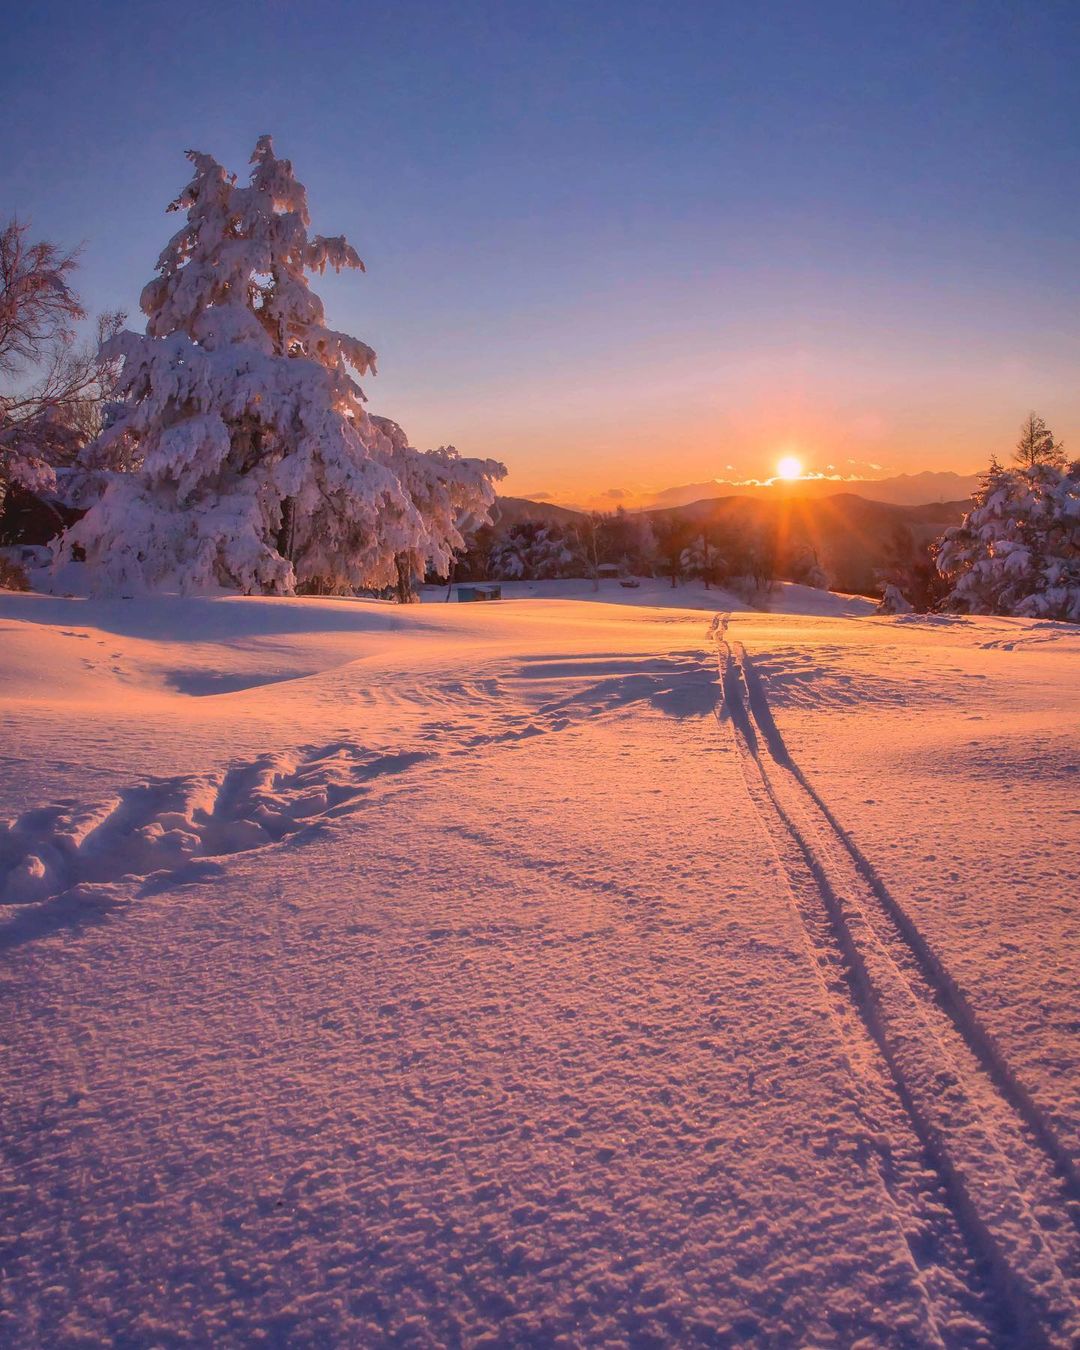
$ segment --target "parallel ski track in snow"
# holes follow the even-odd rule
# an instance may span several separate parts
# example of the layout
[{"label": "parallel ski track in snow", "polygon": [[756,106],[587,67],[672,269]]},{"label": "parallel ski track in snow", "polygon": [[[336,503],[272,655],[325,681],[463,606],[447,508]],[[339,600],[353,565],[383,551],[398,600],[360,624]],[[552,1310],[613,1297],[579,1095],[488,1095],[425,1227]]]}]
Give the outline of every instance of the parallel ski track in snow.
[{"label": "parallel ski track in snow", "polygon": [[825,932],[842,956],[846,997],[883,1055],[911,1124],[939,1173],[958,1222],[973,1252],[988,1262],[1025,1346],[1080,1346],[1080,1244],[1075,1225],[1080,1195],[1076,1168],[1037,1105],[1019,1083],[932,949],[792,758],[773,719],[765,690],[742,644],[727,640],[729,616],[720,614],[713,620],[721,687],[717,719],[730,725],[747,789],[782,864],[811,950]]}]

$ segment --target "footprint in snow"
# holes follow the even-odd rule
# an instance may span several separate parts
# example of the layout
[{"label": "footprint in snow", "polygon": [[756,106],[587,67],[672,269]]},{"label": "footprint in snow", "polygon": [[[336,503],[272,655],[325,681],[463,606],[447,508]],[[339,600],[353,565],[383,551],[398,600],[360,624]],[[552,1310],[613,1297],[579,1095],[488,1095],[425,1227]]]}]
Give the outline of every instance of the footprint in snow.
[{"label": "footprint in snow", "polygon": [[0,903],[22,904],[51,899],[82,883],[107,883],[159,873],[176,874],[196,860],[251,850],[283,840],[319,820],[354,811],[374,778],[401,772],[428,756],[424,752],[377,755],[346,742],[303,753],[267,754],[219,773],[146,779],[124,789],[112,800],[86,808],[68,800],[26,811],[15,820],[0,823]]}]

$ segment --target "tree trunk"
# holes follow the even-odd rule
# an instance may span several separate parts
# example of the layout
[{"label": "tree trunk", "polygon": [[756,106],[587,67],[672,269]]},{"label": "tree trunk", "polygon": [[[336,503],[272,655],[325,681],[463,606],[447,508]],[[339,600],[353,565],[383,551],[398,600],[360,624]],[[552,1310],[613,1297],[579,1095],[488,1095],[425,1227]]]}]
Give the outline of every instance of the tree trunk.
[{"label": "tree trunk", "polygon": [[292,561],[294,542],[295,514],[295,498],[287,497],[281,502],[281,521],[276,540],[276,548],[279,555],[288,561]]},{"label": "tree trunk", "polygon": [[419,597],[414,589],[412,571],[407,554],[398,554],[395,560],[397,572],[397,594],[398,602],[403,604],[417,601]]}]

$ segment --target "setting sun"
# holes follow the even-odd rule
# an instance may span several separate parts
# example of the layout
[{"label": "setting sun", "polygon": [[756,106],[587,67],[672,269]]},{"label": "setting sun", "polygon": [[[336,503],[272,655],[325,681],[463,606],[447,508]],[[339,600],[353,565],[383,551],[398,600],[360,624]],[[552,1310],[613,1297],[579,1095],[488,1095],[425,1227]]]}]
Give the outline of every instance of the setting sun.
[{"label": "setting sun", "polygon": [[788,455],[781,458],[777,464],[777,473],[780,478],[787,481],[792,481],[801,477],[803,470],[801,462],[797,457]]}]

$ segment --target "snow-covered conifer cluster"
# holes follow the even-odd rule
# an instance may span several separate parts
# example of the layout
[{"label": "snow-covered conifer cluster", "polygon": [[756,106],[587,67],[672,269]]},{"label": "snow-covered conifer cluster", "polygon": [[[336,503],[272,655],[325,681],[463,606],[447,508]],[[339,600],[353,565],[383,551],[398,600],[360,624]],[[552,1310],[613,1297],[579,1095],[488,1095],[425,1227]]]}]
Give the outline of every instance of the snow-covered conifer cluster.
[{"label": "snow-covered conifer cluster", "polygon": [[586,563],[580,540],[573,529],[564,529],[556,523],[543,525],[533,521],[522,521],[513,525],[496,543],[492,550],[489,564],[491,576],[502,579],[552,579],[584,573]]},{"label": "snow-covered conifer cluster", "polygon": [[462,459],[451,447],[423,453],[412,448],[397,424],[367,415],[357,377],[375,372],[375,353],[363,342],[326,326],[323,305],[308,285],[308,273],[364,267],[345,237],[310,236],[306,194],[289,161],[276,158],[269,136],[256,145],[250,184],[242,187],[210,155],[190,152],[195,175],[169,209],[186,211],[185,222],[165,247],[141,299],[147,333],[121,332],[106,345],[107,356],[123,361],[116,391],[120,403],[107,429],[87,451],[86,465],[100,470],[122,445],[134,472],[109,472],[102,497],[57,547],[57,563],[84,557],[96,590],[115,593],[226,588],[287,595],[297,589],[343,591],[394,586],[406,597],[428,566],[444,571],[453,551],[464,546],[461,531],[486,519],[503,466],[491,460]]},{"label": "snow-covered conifer cluster", "polygon": [[937,568],[953,585],[944,607],[979,614],[999,614],[1080,622],[1080,461],[1067,462],[1040,419],[1030,418],[1018,446],[1016,467],[1008,468],[993,460],[962,524],[947,530],[937,549]]}]

